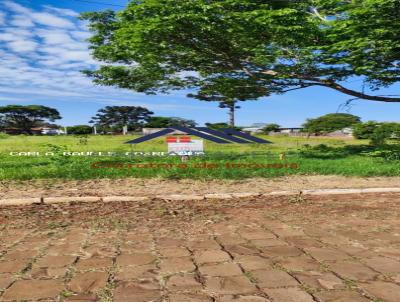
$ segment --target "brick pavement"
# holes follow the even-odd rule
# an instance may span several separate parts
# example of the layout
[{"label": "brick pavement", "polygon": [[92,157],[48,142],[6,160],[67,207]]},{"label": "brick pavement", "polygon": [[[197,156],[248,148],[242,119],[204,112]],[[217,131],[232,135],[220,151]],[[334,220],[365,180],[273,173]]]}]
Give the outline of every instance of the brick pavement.
[{"label": "brick pavement", "polygon": [[400,225],[398,195],[372,195],[367,198],[360,197],[356,207],[354,198],[339,197],[335,200],[316,198],[303,202],[283,199],[212,202],[205,204],[197,202],[184,204],[176,202],[135,205],[125,203],[110,205],[98,204],[65,206],[38,206],[1,209],[1,217],[6,219],[1,229],[0,288],[0,301],[88,301],[143,302],[149,301],[182,302],[269,302],[356,302],[379,301],[400,302]]}]

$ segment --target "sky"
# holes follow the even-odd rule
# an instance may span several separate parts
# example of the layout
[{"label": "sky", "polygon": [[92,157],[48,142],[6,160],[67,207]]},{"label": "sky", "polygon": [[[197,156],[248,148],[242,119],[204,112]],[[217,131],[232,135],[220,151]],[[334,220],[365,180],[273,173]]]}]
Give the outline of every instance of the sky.
[{"label": "sky", "polygon": [[[77,19],[80,12],[109,9],[120,10],[128,0],[15,0],[0,0],[0,106],[12,104],[26,105],[35,104],[56,108],[64,118],[56,123],[64,126],[82,124],[87,124],[100,108],[111,105],[143,106],[153,111],[155,115],[194,119],[200,126],[207,122],[226,122],[228,118],[226,109],[220,109],[216,103],[198,101],[186,97],[187,91],[175,91],[167,95],[150,96],[118,88],[95,86],[90,79],[81,74],[80,70],[96,68],[100,64],[91,58],[86,40],[90,35],[84,22]],[[362,120],[393,121],[400,121],[400,104],[394,104],[359,100],[352,102],[350,107],[341,106],[351,97],[326,88],[314,87],[273,96],[255,101],[242,102],[237,114],[237,125],[249,126],[255,123],[277,123],[284,127],[298,127],[308,118],[314,118],[328,113],[345,112],[360,116]],[[356,78],[346,83],[346,87],[361,90],[362,81]],[[399,86],[373,93],[382,94],[399,94]]]}]

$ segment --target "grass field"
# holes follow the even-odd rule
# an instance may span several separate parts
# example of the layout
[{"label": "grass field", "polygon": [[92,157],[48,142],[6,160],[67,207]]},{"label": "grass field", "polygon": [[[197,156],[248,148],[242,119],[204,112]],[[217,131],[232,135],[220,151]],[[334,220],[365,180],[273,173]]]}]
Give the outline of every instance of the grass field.
[{"label": "grass field", "polygon": [[[330,138],[312,138],[274,137],[260,136],[273,142],[273,144],[253,144],[243,145],[237,144],[221,145],[205,141],[205,156],[194,157],[184,164],[178,157],[133,157],[129,156],[97,157],[63,156],[61,152],[118,152],[122,154],[126,152],[153,152],[166,151],[165,137],[133,146],[123,143],[135,136],[90,136],[85,138],[72,136],[0,136],[0,180],[20,180],[44,178],[84,179],[101,178],[148,177],[213,179],[214,178],[239,179],[251,177],[272,177],[292,174],[327,175],[370,176],[400,176],[400,162],[362,155],[362,151],[370,151],[366,141]],[[16,152],[40,152],[40,156],[15,156]],[[323,149],[313,153],[313,147],[321,144],[326,145],[328,149]],[[45,156],[44,152],[54,152],[55,156]],[[285,159],[281,160],[278,155],[283,153],[287,154]]]}]

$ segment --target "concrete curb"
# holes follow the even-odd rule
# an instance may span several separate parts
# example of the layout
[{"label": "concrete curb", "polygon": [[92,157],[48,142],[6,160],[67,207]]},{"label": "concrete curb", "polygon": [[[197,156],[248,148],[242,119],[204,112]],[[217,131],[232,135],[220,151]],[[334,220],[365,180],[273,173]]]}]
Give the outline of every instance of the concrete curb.
[{"label": "concrete curb", "polygon": [[316,189],[302,190],[276,191],[265,193],[248,192],[240,193],[220,193],[197,195],[183,195],[178,194],[168,195],[158,195],[154,197],[140,196],[115,196],[97,197],[93,196],[81,197],[48,197],[28,198],[0,199],[0,206],[13,206],[39,204],[53,204],[79,202],[89,203],[100,202],[131,202],[146,201],[154,199],[169,201],[209,200],[223,200],[253,197],[267,196],[303,195],[329,195],[352,194],[379,193],[400,193],[400,188],[364,188],[362,189]]}]

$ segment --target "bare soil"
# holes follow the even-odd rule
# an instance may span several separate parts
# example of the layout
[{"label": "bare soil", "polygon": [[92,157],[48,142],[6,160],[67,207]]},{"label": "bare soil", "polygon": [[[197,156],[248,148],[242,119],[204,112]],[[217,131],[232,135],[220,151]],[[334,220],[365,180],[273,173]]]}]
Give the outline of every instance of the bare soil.
[{"label": "bare soil", "polygon": [[145,179],[137,179],[133,178],[121,179],[102,179],[78,181],[58,180],[2,181],[0,181],[0,198],[13,198],[72,196],[148,196],[178,194],[192,194],[249,192],[264,193],[279,190],[317,189],[324,188],[330,189],[337,188],[357,188],[380,187],[396,187],[400,185],[400,177],[374,177],[368,178],[333,176],[290,176],[270,179],[260,178],[241,180],[216,180],[210,181],[188,180],[168,180],[159,178]]}]

